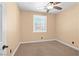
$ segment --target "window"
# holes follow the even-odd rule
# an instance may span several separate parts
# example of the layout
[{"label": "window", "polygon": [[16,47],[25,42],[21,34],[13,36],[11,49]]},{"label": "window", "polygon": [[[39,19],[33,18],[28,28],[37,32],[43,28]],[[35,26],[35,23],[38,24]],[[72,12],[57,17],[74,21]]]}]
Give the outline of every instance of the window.
[{"label": "window", "polygon": [[47,17],[45,16],[34,15],[33,18],[33,32],[47,32]]}]

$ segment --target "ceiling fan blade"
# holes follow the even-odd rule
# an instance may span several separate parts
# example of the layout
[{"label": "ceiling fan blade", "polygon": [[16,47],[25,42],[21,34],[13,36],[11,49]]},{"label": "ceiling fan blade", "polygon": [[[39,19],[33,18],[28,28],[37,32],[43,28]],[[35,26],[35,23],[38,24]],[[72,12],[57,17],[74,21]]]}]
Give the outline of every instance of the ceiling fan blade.
[{"label": "ceiling fan blade", "polygon": [[58,10],[62,10],[62,8],[57,6],[52,7]]},{"label": "ceiling fan blade", "polygon": [[48,3],[53,4],[55,2],[50,2]]},{"label": "ceiling fan blade", "polygon": [[62,2],[48,2],[51,4],[55,5],[60,3]]},{"label": "ceiling fan blade", "polygon": [[56,4],[62,3],[60,2],[53,2]]}]

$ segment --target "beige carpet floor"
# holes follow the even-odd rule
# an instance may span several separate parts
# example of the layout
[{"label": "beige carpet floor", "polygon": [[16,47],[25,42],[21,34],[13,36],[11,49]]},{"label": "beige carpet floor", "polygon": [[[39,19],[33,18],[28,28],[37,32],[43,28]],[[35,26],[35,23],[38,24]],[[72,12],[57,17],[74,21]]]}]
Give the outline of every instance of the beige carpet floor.
[{"label": "beige carpet floor", "polygon": [[77,51],[67,46],[60,43],[61,42],[53,41],[49,41],[47,42],[32,43],[29,43],[21,44],[17,51],[16,50],[15,56],[78,56],[79,55],[79,51]]}]

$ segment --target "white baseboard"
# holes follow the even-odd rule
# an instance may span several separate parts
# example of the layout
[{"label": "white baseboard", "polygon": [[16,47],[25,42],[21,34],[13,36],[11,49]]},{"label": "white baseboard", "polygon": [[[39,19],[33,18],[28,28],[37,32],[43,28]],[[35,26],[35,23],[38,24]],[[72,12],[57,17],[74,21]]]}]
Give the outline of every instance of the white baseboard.
[{"label": "white baseboard", "polygon": [[43,40],[33,41],[25,42],[21,42],[21,44],[28,43],[34,43],[41,42],[52,41],[57,41],[69,47],[74,49],[75,50],[79,51],[79,48],[78,48],[67,43],[59,39],[49,39],[47,40]]},{"label": "white baseboard", "polygon": [[52,41],[56,40],[57,39],[52,39],[46,40],[47,39],[43,40],[33,41],[23,42],[19,42],[19,43],[12,54],[12,56],[14,56],[17,50],[21,44],[30,43],[34,43],[41,42]]},{"label": "white baseboard", "polygon": [[52,41],[57,40],[55,39],[43,39],[45,40],[41,40],[33,41],[23,42],[19,42],[22,44],[27,43],[36,43],[41,42]]},{"label": "white baseboard", "polygon": [[56,41],[57,41],[69,47],[74,49],[75,50],[79,51],[79,48],[78,48],[67,43],[61,40],[56,39]]},{"label": "white baseboard", "polygon": [[14,56],[17,50],[21,44],[22,43],[19,43],[12,54],[12,56]]},{"label": "white baseboard", "polygon": [[49,40],[44,40],[32,41],[24,42],[20,42],[14,51],[12,55],[13,57],[14,55],[21,44],[30,43],[35,43],[42,42],[53,41],[57,41],[69,47],[74,49],[75,50],[79,51],[79,48],[78,48],[67,43],[62,41],[63,40],[55,39],[47,39]]}]

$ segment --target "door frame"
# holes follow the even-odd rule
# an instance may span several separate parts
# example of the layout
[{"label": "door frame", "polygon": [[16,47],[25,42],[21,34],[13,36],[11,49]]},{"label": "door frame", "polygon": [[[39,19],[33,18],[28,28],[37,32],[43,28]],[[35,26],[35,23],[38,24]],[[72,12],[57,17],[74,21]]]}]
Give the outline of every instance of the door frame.
[{"label": "door frame", "polygon": [[[2,35],[3,45],[7,45],[6,40],[6,30],[7,32],[6,28],[6,24],[7,26],[6,21],[7,19],[6,18],[7,14],[6,16],[6,6],[4,2],[0,4],[2,4]],[[4,48],[3,56],[6,56],[7,54],[7,50],[5,49]]]}]

